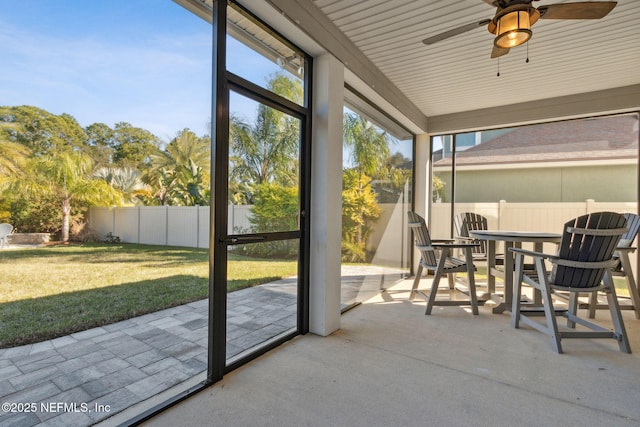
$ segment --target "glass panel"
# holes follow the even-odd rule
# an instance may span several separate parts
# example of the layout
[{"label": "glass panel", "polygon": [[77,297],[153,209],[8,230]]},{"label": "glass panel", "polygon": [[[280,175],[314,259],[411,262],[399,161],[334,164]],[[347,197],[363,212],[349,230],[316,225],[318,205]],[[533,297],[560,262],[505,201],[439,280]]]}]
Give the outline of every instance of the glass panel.
[{"label": "glass panel", "polygon": [[300,120],[238,94],[231,92],[230,103],[231,116],[230,129],[229,186],[229,234],[263,233],[299,230],[299,178]]},{"label": "glass panel", "polygon": [[227,361],[245,354],[283,334],[295,331],[297,324],[297,306],[298,280],[297,276],[299,239],[233,246],[229,248],[227,263],[228,270],[227,291]]},{"label": "glass panel", "polygon": [[280,76],[287,80],[295,81],[301,88],[305,74],[303,54],[293,50],[287,45],[244,16],[239,10],[229,7],[228,14],[227,28],[229,36],[227,42],[227,69],[231,72],[300,105],[303,105],[302,92],[288,90],[290,86],[280,86],[280,80],[273,77]]},{"label": "glass panel", "polygon": [[[637,213],[638,175],[638,114],[630,114],[557,122],[457,135],[456,160],[456,182],[455,201],[456,213],[470,211],[487,217],[489,229],[551,232],[561,232],[562,225],[568,220],[588,212],[605,211]],[[623,282],[620,287],[620,295],[628,294]],[[547,250],[554,251],[555,247],[549,246]],[[631,265],[637,265],[634,257]]]},{"label": "glass panel", "polygon": [[[623,207],[635,211],[637,194],[638,120],[637,115],[621,115],[541,124],[469,134],[475,143],[466,146],[464,151],[456,150],[456,211],[473,210],[488,215],[493,226],[541,229],[557,229],[558,223],[547,223],[551,211],[558,209],[559,215],[568,219],[578,210],[585,211],[577,206],[565,211],[571,204],[589,204],[588,211],[594,208],[617,211]],[[543,209],[547,214],[541,216],[520,208],[518,214],[509,212],[516,206],[524,207],[527,202],[535,209]],[[498,212],[498,203],[502,203],[503,213]]]},{"label": "glass panel", "polygon": [[430,234],[433,239],[449,239],[451,236],[451,206],[453,188],[452,175],[453,135],[441,135],[432,137],[432,194],[430,220]]},{"label": "glass panel", "polygon": [[342,250],[342,304],[345,308],[369,298],[377,292],[403,278],[409,271],[411,243],[408,231],[406,212],[411,209],[412,203],[413,138],[406,131],[398,138],[393,134],[370,121],[370,115],[364,116],[345,108],[344,118],[343,197]]},{"label": "glass panel", "polygon": [[[15,138],[10,151],[0,153],[1,163],[13,158],[25,185],[40,191],[0,192],[0,223],[13,223],[17,233],[9,248],[0,248],[0,365],[2,369],[1,401],[23,404],[26,399],[38,408],[30,413],[0,413],[0,425],[94,425],[163,392],[169,398],[203,380],[207,369],[208,277],[208,207],[194,205],[208,203],[211,96],[211,25],[171,0],[153,2],[151,14],[149,1],[95,2],[52,0],[40,3],[24,2],[2,4],[1,69],[0,146],[8,137]],[[69,202],[70,217],[63,216],[62,202]],[[134,407],[127,414],[134,417],[141,407]],[[192,147],[192,157],[182,155]]]}]

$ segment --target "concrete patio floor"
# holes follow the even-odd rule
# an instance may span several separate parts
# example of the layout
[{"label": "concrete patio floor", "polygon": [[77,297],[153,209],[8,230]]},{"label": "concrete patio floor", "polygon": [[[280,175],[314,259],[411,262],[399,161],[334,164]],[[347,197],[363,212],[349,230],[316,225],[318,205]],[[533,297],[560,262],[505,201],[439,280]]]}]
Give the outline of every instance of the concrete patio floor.
[{"label": "concrete patio floor", "polygon": [[[623,313],[634,354],[621,353],[613,340],[575,339],[563,341],[565,354],[555,354],[546,335],[528,328],[512,329],[508,313],[492,314],[489,305],[480,308],[480,315],[474,317],[466,307],[436,307],[432,316],[424,316],[424,300],[407,301],[410,282],[404,281],[343,315],[341,329],[327,338],[309,334],[295,339],[231,373],[218,383],[149,420],[145,425],[154,427],[215,425],[228,426],[459,426],[640,426],[640,323],[629,310]],[[597,319],[605,324],[608,312],[598,310]]]}]

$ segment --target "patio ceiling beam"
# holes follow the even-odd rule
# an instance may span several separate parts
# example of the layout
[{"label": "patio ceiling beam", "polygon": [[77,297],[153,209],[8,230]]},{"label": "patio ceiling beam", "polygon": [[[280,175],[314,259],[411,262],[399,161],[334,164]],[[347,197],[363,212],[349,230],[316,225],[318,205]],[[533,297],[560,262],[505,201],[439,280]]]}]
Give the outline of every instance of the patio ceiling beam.
[{"label": "patio ceiling beam", "polygon": [[545,122],[562,119],[582,118],[595,115],[623,113],[640,111],[640,84],[617,88],[539,100],[471,111],[429,117],[429,132],[433,134],[442,134],[471,131]]}]

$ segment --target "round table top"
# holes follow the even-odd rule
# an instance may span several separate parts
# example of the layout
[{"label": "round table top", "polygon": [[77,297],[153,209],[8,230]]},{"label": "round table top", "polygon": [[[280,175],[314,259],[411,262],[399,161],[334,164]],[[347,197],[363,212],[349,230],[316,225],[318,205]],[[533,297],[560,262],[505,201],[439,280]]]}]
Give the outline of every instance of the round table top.
[{"label": "round table top", "polygon": [[536,242],[540,241],[547,242],[559,242],[563,238],[561,234],[554,233],[523,231],[499,230],[470,230],[469,235],[474,238],[485,240],[495,240],[519,242]]}]

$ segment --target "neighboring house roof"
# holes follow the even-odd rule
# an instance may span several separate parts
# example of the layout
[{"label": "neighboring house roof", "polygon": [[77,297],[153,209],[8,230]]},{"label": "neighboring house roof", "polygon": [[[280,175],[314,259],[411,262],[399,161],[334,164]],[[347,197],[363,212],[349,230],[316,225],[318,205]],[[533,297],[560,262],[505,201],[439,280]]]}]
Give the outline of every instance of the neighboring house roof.
[{"label": "neighboring house roof", "polygon": [[[472,165],[539,162],[604,160],[638,158],[638,115],[633,115],[616,116],[567,121],[518,127],[509,132],[456,154],[456,166]],[[434,162],[434,166],[444,166],[451,165],[451,157]]]}]

